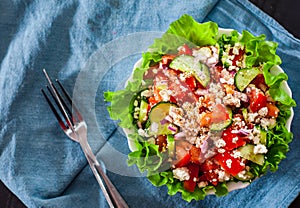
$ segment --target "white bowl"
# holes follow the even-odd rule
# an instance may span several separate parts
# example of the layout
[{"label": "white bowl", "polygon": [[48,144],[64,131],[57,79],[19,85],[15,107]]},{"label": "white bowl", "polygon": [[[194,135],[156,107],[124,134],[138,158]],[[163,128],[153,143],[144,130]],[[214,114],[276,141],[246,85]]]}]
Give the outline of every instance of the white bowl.
[{"label": "white bowl", "polygon": [[[247,182],[228,182],[227,184],[228,190],[229,192],[234,190],[241,189],[246,187],[251,183]],[[128,142],[129,149],[134,152],[137,148],[134,141],[130,138],[128,136],[132,131],[128,129],[124,129],[123,127],[123,130],[127,138]],[[292,92],[286,81],[282,82],[282,87],[287,93],[291,98],[292,96]],[[288,130],[289,132],[291,128],[291,123],[294,116],[294,112],[292,107],[291,110],[291,115],[287,121],[286,126]],[[230,29],[219,28],[219,32],[218,36],[220,37],[222,34],[226,34],[228,35],[234,30]],[[276,74],[284,72],[282,68],[279,66],[277,65],[273,67],[271,71],[274,74]],[[135,64],[133,68],[133,71],[137,68],[141,66],[142,60],[143,59],[139,59]],[[133,72],[125,84],[126,87],[127,83],[132,79]],[[208,191],[208,194],[213,194],[215,193],[211,190],[212,191]]]}]

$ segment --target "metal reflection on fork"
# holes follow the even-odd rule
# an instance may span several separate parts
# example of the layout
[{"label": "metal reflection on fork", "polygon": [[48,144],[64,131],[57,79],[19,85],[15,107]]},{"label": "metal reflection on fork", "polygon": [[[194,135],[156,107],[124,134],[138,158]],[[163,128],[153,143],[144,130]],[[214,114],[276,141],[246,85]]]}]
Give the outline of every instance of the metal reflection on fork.
[{"label": "metal reflection on fork", "polygon": [[[100,165],[92,151],[88,143],[87,136],[87,126],[80,112],[73,102],[71,98],[61,83],[57,79],[56,81],[60,89],[59,91],[51,80],[45,69],[43,71],[48,81],[49,85],[47,88],[52,98],[51,99],[43,89],[41,89],[42,93],[59,123],[60,126],[64,132],[68,137],[74,141],[78,142],[81,146],[94,175],[97,180],[104,195],[110,207],[117,207],[124,208],[128,207],[125,201],[107,176],[102,169]],[[54,104],[50,100],[54,100]],[[58,112],[57,107],[59,110]]]}]

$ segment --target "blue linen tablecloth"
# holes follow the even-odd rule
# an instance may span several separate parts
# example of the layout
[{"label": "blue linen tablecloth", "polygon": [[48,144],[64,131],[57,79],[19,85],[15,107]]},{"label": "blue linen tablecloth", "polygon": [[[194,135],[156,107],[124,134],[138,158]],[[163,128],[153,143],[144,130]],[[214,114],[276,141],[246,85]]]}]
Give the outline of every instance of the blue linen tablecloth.
[{"label": "blue linen tablecloth", "polygon": [[240,30],[246,29],[256,35],[266,34],[268,40],[279,42],[278,53],[282,59],[282,67],[289,76],[288,82],[293,92],[293,96],[296,102],[300,101],[300,91],[296,83],[300,75],[299,67],[300,59],[300,41],[291,35],[275,21],[249,2],[242,0],[213,0],[199,1],[195,0],[175,2],[154,0],[150,1],[124,0],[73,0],[58,1],[38,0],[15,1],[2,0],[0,4],[0,130],[0,179],[29,207],[107,207],[105,200],[78,144],[66,138],[44,100],[39,89],[47,84],[41,69],[46,68],[52,77],[58,77],[78,101],[89,126],[89,142],[98,159],[102,161],[110,178],[124,197],[130,207],[287,207],[299,193],[300,172],[299,107],[294,108],[295,114],[292,126],[294,138],[286,158],[281,163],[277,172],[269,173],[242,190],[234,191],[223,197],[208,196],[202,201],[188,203],[182,200],[180,194],[168,197],[166,187],[155,187],[133,167],[128,168],[126,164],[126,155],[129,151],[126,138],[115,122],[110,121],[103,98],[102,93],[107,90],[114,90],[122,88],[131,71],[134,64],[152,41],[168,28],[169,24],[184,14],[189,14],[199,21],[216,21],[220,27]]}]

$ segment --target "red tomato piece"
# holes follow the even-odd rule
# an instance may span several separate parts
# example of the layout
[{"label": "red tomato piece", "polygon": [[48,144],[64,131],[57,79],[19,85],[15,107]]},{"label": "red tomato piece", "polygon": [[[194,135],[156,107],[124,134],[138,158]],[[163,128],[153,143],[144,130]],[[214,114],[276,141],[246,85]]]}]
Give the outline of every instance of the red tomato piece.
[{"label": "red tomato piece", "polygon": [[161,64],[168,65],[169,65],[172,60],[177,56],[173,55],[163,55],[162,58],[161,62],[163,63]]},{"label": "red tomato piece", "polygon": [[170,96],[170,102],[175,103],[177,103],[177,101],[175,97],[174,96]]},{"label": "red tomato piece", "polygon": [[183,167],[185,166],[190,162],[191,156],[189,153],[190,152],[183,147],[181,146],[176,146],[176,161],[175,161],[172,163],[176,166],[174,167]]},{"label": "red tomato piece", "polygon": [[157,103],[159,102],[154,98],[156,97],[153,96],[151,97],[150,98],[149,96],[148,101],[150,105],[148,107],[148,112],[150,110],[152,106],[153,106]]},{"label": "red tomato piece", "polygon": [[190,162],[187,166],[187,167],[189,170],[190,177],[189,180],[185,180],[183,185],[184,185],[185,190],[189,191],[190,192],[194,192],[196,185],[199,173],[199,167],[200,169],[199,165],[191,163]]},{"label": "red tomato piece", "polygon": [[254,112],[256,112],[260,110],[261,108],[266,107],[267,102],[267,98],[263,93],[258,91],[259,90],[252,90],[250,98],[250,106],[249,106],[251,111]]},{"label": "red tomato piece", "polygon": [[246,144],[245,138],[236,133],[232,133],[233,129],[230,127],[229,127],[223,131],[222,134],[222,138],[225,142],[226,144],[227,145],[223,148],[227,150],[232,150],[237,148]]},{"label": "red tomato piece", "polygon": [[226,112],[226,107],[224,105],[220,104],[216,104],[212,114],[212,122],[215,123],[219,123],[223,121],[225,121],[229,119],[229,115],[227,111]]},{"label": "red tomato piece", "polygon": [[200,164],[201,160],[201,149],[196,147],[196,146],[193,145],[189,152],[189,153],[191,156],[190,161],[191,159],[191,162],[196,164]]},{"label": "red tomato piece", "polygon": [[221,165],[224,170],[233,176],[235,176],[240,172],[245,169],[245,165],[241,160],[240,158],[235,158],[232,154],[232,152],[231,152],[225,151],[227,152],[217,154],[214,158],[215,158],[217,162]]},{"label": "red tomato piece", "polygon": [[[239,52],[239,54],[235,55],[233,61],[232,59],[232,64],[233,66],[237,66],[237,62],[242,60],[244,55],[245,51],[240,49]],[[229,53],[232,55],[232,52]]]},{"label": "red tomato piece", "polygon": [[160,70],[158,66],[152,66],[154,67],[150,67],[145,73],[143,77],[144,80],[149,79],[154,79],[154,78],[156,75]]},{"label": "red tomato piece", "polygon": [[210,170],[214,170],[219,168],[219,164],[218,166],[215,162],[212,161],[214,160],[205,160],[205,162],[201,164],[200,169],[201,171],[205,173],[205,172],[209,172]]},{"label": "red tomato piece", "polygon": [[192,51],[188,45],[186,44],[185,44],[181,47],[180,48],[178,54],[181,55],[181,54],[192,55]]},{"label": "red tomato piece", "polygon": [[268,116],[270,117],[272,117],[276,118],[278,116],[279,110],[275,105],[276,104],[268,103],[267,102],[266,106],[268,109]]},{"label": "red tomato piece", "polygon": [[206,181],[214,185],[217,185],[219,181],[218,180],[218,174],[216,174],[214,170],[216,170],[220,168],[221,167],[217,164],[211,159],[212,160],[207,160],[203,163],[202,163],[200,167],[200,171],[204,173],[203,174],[199,179],[199,181]]},{"label": "red tomato piece", "polygon": [[194,77],[190,76],[191,77],[186,77],[185,82],[192,92],[193,91],[194,91],[196,87],[196,82]]},{"label": "red tomato piece", "polygon": [[262,74],[258,74],[251,82],[251,84],[253,84],[259,89],[267,89],[268,87],[266,83],[265,82],[264,75]]}]

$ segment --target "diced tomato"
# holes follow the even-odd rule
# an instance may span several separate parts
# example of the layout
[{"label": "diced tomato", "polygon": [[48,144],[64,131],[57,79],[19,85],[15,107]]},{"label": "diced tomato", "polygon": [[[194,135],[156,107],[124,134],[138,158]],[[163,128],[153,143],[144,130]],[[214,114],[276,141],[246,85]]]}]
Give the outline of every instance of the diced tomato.
[{"label": "diced tomato", "polygon": [[189,153],[191,156],[190,161],[191,159],[191,162],[196,164],[200,164],[201,160],[201,149],[196,147],[196,146],[193,145],[189,152]]},{"label": "diced tomato", "polygon": [[222,138],[225,142],[226,144],[227,145],[223,148],[227,150],[232,150],[237,148],[246,144],[246,138],[243,137],[236,133],[232,133],[233,128],[229,127],[223,131],[222,134]]},{"label": "diced tomato", "polygon": [[225,106],[221,104],[216,104],[212,114],[212,121],[213,123],[217,123],[228,120],[229,118],[229,116],[228,111],[227,111]]},{"label": "diced tomato", "polygon": [[194,77],[192,76],[188,77],[186,77],[185,82],[192,92],[193,91],[194,91],[196,87],[196,82]]},{"label": "diced tomato", "polygon": [[190,161],[191,157],[191,155],[181,147],[176,147],[176,154],[177,160],[175,161],[174,162],[175,167],[179,168],[182,167],[186,166]]},{"label": "diced tomato", "polygon": [[145,73],[143,77],[144,80],[149,79],[154,79],[154,78],[159,71],[160,70],[158,66],[152,66],[154,67],[150,67]]},{"label": "diced tomato", "polygon": [[278,116],[279,110],[275,105],[276,104],[268,103],[267,102],[266,106],[268,109],[268,114],[266,114],[270,117],[272,117],[276,118]]},{"label": "diced tomato", "polygon": [[245,169],[245,165],[240,158],[235,158],[232,154],[232,152],[225,151],[227,152],[217,154],[214,158],[215,158],[217,162],[221,165],[224,170],[233,176],[235,176],[240,172]]},{"label": "diced tomato", "polygon": [[[237,66],[237,62],[238,62],[242,61],[245,51],[240,49],[239,52],[239,54],[235,55],[233,61],[232,59],[232,64],[233,66]],[[232,52],[229,53],[232,55]]]},{"label": "diced tomato", "polygon": [[208,182],[209,182],[215,186],[217,185],[219,181],[218,176],[219,178],[218,174],[213,171],[209,171],[209,172],[204,173],[205,176]]},{"label": "diced tomato", "polygon": [[264,90],[268,88],[267,83],[266,85],[265,80],[263,74],[258,74],[251,82],[251,84],[253,84],[259,89],[260,89]]},{"label": "diced tomato", "polygon": [[158,102],[155,98],[154,96],[151,97],[150,98],[149,96],[148,101],[150,105],[148,107],[148,112],[151,108],[151,107],[158,103]]},{"label": "diced tomato", "polygon": [[205,113],[200,121],[200,127],[206,127],[210,126],[210,125],[212,121],[212,119],[213,113],[207,112],[209,113]]},{"label": "diced tomato", "polygon": [[217,185],[218,183],[218,174],[216,174],[214,170],[219,169],[220,167],[219,165],[215,163],[211,158],[210,160],[206,160],[205,162],[200,165],[200,171],[204,173],[203,174],[199,179],[199,181],[206,181],[214,185]]},{"label": "diced tomato", "polygon": [[175,103],[177,103],[177,101],[175,97],[174,96],[170,96],[170,102]]},{"label": "diced tomato", "polygon": [[[171,95],[176,99],[176,101],[179,103],[189,102],[193,103],[197,101],[197,99],[194,93],[193,92],[185,82],[180,82],[180,84],[179,84],[175,82],[171,82],[170,80],[169,84],[169,88],[167,88],[175,93]],[[176,79],[179,81],[176,76],[175,81]],[[171,80],[173,80],[172,78]]]},{"label": "diced tomato", "polygon": [[215,70],[219,72],[220,73],[223,69],[223,65],[216,65],[215,68]]},{"label": "diced tomato", "polygon": [[258,91],[259,90],[252,90],[250,98],[250,106],[249,106],[251,111],[254,112],[256,112],[260,110],[261,108],[266,107],[267,102],[267,98],[263,93]]},{"label": "diced tomato", "polygon": [[191,163],[190,162],[187,166],[187,167],[189,170],[190,177],[189,180],[185,180],[183,185],[184,185],[185,190],[186,190],[190,192],[194,192],[196,185],[199,173],[199,165]]},{"label": "diced tomato", "polygon": [[186,44],[185,44],[181,47],[180,48],[178,54],[181,55],[181,54],[192,55],[192,51],[188,45]]},{"label": "diced tomato", "polygon": [[169,65],[172,60],[177,56],[174,55],[164,55],[163,54],[162,59],[161,61],[163,65]]},{"label": "diced tomato", "polygon": [[190,162],[191,156],[189,153],[189,150],[183,146],[177,145],[176,146],[176,161],[175,161],[172,163],[176,166],[174,167],[183,167],[185,166]]},{"label": "diced tomato", "polygon": [[214,162],[213,161],[212,159],[206,159],[208,160],[204,160],[206,161],[202,163],[200,167],[200,170],[205,173],[206,172],[210,172],[208,171],[212,170],[216,169],[220,166],[218,165]]}]

